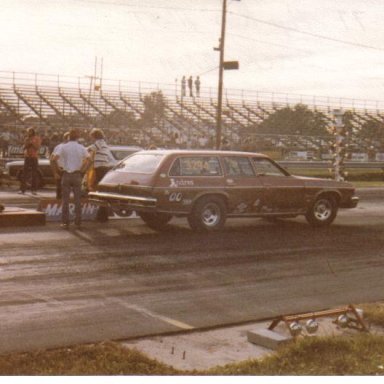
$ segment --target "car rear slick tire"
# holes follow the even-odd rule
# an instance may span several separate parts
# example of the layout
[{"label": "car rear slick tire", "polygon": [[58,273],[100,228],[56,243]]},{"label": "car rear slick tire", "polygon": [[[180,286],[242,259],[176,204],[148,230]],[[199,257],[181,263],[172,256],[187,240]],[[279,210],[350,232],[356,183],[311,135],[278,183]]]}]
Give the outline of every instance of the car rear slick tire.
[{"label": "car rear slick tire", "polygon": [[172,218],[171,214],[155,212],[140,212],[138,213],[141,219],[146,223],[148,227],[157,231],[159,231],[164,230],[169,222]]},{"label": "car rear slick tire", "polygon": [[319,196],[316,200],[308,210],[305,216],[307,220],[312,226],[319,227],[329,226],[333,222],[337,215],[338,207],[336,200],[331,196]]},{"label": "car rear slick tire", "polygon": [[226,219],[226,215],[227,211],[225,203],[222,198],[215,196],[207,196],[199,199],[196,203],[191,213],[188,217],[188,221],[190,226],[193,230],[200,231],[216,231],[222,229],[225,223]]}]

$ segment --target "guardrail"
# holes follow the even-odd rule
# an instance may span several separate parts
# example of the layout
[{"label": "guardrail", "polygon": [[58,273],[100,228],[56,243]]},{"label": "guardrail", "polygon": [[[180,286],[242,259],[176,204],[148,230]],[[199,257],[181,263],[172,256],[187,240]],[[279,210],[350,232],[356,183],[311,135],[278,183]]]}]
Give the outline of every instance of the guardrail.
[{"label": "guardrail", "polygon": [[[287,169],[291,168],[318,169],[328,169],[333,167],[330,161],[291,161],[281,160],[276,162]],[[380,169],[384,171],[384,162],[375,161],[369,162],[354,162],[350,161],[344,163],[344,169]]]}]

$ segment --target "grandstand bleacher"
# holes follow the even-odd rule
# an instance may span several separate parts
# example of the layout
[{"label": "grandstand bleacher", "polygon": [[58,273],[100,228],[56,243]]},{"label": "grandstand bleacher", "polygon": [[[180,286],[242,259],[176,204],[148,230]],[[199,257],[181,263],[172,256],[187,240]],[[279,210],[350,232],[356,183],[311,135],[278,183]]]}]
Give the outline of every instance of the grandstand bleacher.
[{"label": "grandstand bleacher", "polygon": [[[162,147],[213,148],[216,134],[217,102],[216,93],[202,87],[199,97],[181,97],[175,85],[127,82],[103,79],[103,83],[95,87],[92,78],[75,78],[59,76],[6,72],[0,72],[0,125],[11,132],[14,138],[20,136],[28,126],[33,125],[46,137],[54,132],[63,133],[70,127],[79,128],[84,134],[94,127],[103,128],[111,144],[139,145],[145,147],[152,144]],[[287,157],[291,151],[311,151],[319,159],[322,153],[326,152],[331,136],[312,136],[300,131],[300,134],[268,134],[259,130],[260,124],[279,110],[299,104],[305,105],[312,111],[321,113],[330,125],[333,120],[332,110],[337,108],[347,112],[350,134],[347,140],[351,150],[380,153],[384,153],[384,134],[371,138],[363,138],[358,134],[366,124],[374,124],[384,128],[384,103],[341,99],[334,100],[327,98],[240,91],[226,89],[222,113],[222,134],[233,149],[253,150],[263,152],[274,152],[276,157]],[[146,104],[148,96],[161,93],[162,111],[154,115],[150,118]]]}]

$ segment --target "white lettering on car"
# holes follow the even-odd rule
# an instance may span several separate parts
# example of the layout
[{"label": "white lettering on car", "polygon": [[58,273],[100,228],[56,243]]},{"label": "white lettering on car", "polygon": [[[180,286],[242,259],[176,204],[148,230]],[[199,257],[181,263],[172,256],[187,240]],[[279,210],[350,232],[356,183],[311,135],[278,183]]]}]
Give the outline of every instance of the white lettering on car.
[{"label": "white lettering on car", "polygon": [[171,182],[170,185],[171,189],[173,187],[178,187],[178,185],[175,180],[176,179],[171,178],[170,181]]},{"label": "white lettering on car", "polygon": [[174,192],[170,194],[169,199],[170,202],[180,202],[182,199],[182,194],[181,192],[175,193],[177,192]]},{"label": "white lettering on car", "polygon": [[194,181],[192,180],[175,180],[174,178],[170,178],[170,187],[173,188],[181,187],[186,186],[194,186]]}]

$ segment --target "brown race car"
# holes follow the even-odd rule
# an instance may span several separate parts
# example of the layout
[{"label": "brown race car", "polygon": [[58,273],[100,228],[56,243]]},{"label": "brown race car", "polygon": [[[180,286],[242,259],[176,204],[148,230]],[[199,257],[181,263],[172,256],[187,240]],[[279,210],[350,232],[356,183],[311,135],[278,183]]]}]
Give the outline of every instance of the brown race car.
[{"label": "brown race car", "polygon": [[217,230],[223,226],[228,217],[262,217],[270,219],[289,218],[304,215],[310,224],[316,226],[325,226],[333,223],[339,208],[355,208],[358,203],[354,188],[349,182],[338,182],[333,180],[293,176],[275,162],[263,154],[245,152],[202,150],[149,150],[135,153],[120,163],[101,180],[96,191],[90,193],[89,197],[98,204],[108,206],[117,211],[126,210],[135,210],[150,227],[159,230],[167,224],[173,216],[186,217],[192,229],[199,230]]}]

